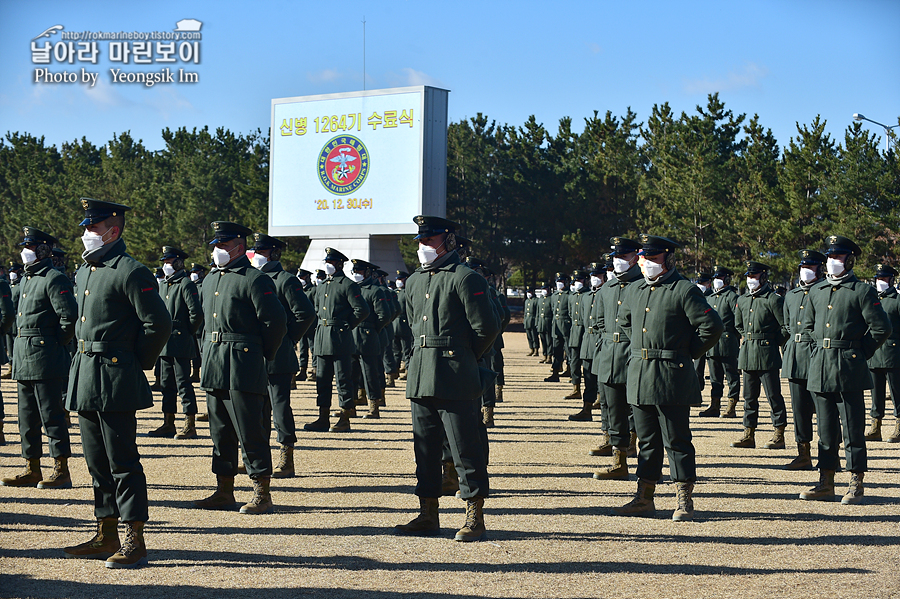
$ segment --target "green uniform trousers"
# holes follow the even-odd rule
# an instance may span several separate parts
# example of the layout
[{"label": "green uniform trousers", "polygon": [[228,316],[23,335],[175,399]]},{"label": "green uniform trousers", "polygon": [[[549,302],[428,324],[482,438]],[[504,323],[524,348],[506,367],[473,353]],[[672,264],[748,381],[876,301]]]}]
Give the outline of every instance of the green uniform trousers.
[{"label": "green uniform trousers", "polygon": [[818,446],[818,469],[835,471],[840,469],[839,449],[842,429],[847,469],[852,472],[865,472],[867,468],[867,454],[865,438],[866,414],[863,390],[855,391],[822,393],[818,392],[813,393],[816,409],[819,439]]},{"label": "green uniform trousers", "polygon": [[635,430],[634,407],[627,402],[627,390],[625,384],[612,384],[604,383],[604,397],[607,409],[608,432],[611,444],[616,447],[623,448],[628,447],[630,443],[630,431]]},{"label": "green uniform trousers", "polygon": [[886,410],[886,384],[890,389],[891,396],[894,406],[894,417],[900,417],[900,410],[898,410],[898,402],[900,402],[900,369],[885,369],[877,368],[871,370],[875,385],[872,391],[872,405],[870,413],[870,417],[879,419],[884,418]]},{"label": "green uniform trousers", "polygon": [[243,455],[243,462],[250,477],[272,475],[272,463],[269,443],[270,429],[269,424],[270,418],[266,408],[268,400],[268,395],[229,390],[215,390],[207,393],[210,433],[213,443],[212,472],[219,476],[234,477],[237,473],[238,463],[238,444]]},{"label": "green uniform trousers", "polygon": [[632,405],[636,431],[639,441],[639,453],[636,473],[639,478],[656,482],[661,478],[663,461],[663,448],[668,455],[670,478],[676,482],[692,482],[696,480],[696,456],[689,423],[690,405]]},{"label": "green uniform trousers", "polygon": [[289,373],[268,374],[268,396],[266,421],[271,417],[276,431],[278,444],[294,446],[297,442],[295,421],[291,405],[291,382],[293,375]]},{"label": "green uniform trousers", "polygon": [[317,397],[316,404],[320,407],[332,407],[332,382],[337,389],[339,406],[343,409],[355,408],[354,401],[356,390],[353,380],[352,368],[353,360],[353,355],[336,355],[332,356],[316,356],[316,385]]},{"label": "green uniform trousers", "polygon": [[770,370],[750,371],[743,371],[744,399],[744,409],[743,424],[745,428],[757,428],[759,417],[759,399],[761,385],[764,389],[771,409],[772,423],[774,427],[785,427],[787,423],[785,402],[781,390],[781,382],[778,368]]},{"label": "green uniform trousers", "polygon": [[49,455],[54,458],[71,456],[70,441],[62,399],[66,379],[57,378],[40,380],[17,382],[18,398],[18,416],[22,455],[26,459],[35,459],[42,457],[42,426],[48,438]]},{"label": "green uniform trousers", "polygon": [[93,480],[95,518],[117,517],[126,522],[146,522],[148,518],[148,502],[146,478],[141,463],[136,441],[136,411],[110,412],[82,411],[78,414],[84,457]]},{"label": "green uniform trousers", "polygon": [[182,413],[187,414],[198,414],[196,395],[190,378],[191,372],[191,358],[159,357],[160,371],[160,381],[162,400],[162,413],[167,414],[175,414],[177,410],[176,402],[179,395],[182,400]]},{"label": "green uniform trousers", "polygon": [[815,413],[815,405],[812,394],[807,390],[807,379],[789,379],[789,386],[794,424],[795,441],[798,443],[810,443],[813,438],[813,416]]},{"label": "green uniform trousers", "polygon": [[442,446],[445,434],[460,480],[460,491],[463,499],[489,496],[489,482],[482,441],[479,432],[480,413],[477,401],[453,401],[434,398],[411,399],[412,417],[417,484],[415,494],[421,497],[436,498],[441,496],[443,471],[442,462]]},{"label": "green uniform trousers", "polygon": [[384,385],[384,374],[381,354],[373,355],[354,355],[354,380],[361,380],[363,386],[369,399],[381,399]]},{"label": "green uniform trousers", "polygon": [[707,357],[707,363],[709,374],[711,389],[711,398],[716,398],[721,399],[724,394],[726,379],[728,386],[728,398],[738,399],[740,396],[740,372],[737,366],[737,357]]}]

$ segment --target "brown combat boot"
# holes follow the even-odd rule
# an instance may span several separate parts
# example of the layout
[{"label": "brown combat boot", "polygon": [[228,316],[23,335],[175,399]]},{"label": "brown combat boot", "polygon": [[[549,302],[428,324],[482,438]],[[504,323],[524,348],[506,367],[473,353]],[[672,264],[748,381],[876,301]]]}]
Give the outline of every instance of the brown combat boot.
[{"label": "brown combat boot", "polygon": [[442,491],[442,496],[454,496],[459,489],[459,481],[458,474],[452,461],[443,461],[443,468]]},{"label": "brown combat boot", "polygon": [[396,386],[395,381],[397,380],[398,374],[394,373],[388,373],[385,386],[388,388],[395,388]]},{"label": "brown combat boot", "polygon": [[627,480],[629,476],[626,454],[628,449],[616,447],[613,450],[613,462],[612,466],[606,469],[597,471],[593,474],[593,478],[599,480]]},{"label": "brown combat boot", "polygon": [[573,392],[568,395],[563,398],[565,399],[582,399],[582,396],[580,383],[573,383]]},{"label": "brown combat boot", "polygon": [[0,479],[0,485],[4,486],[19,487],[36,487],[43,479],[41,471],[39,457],[32,459],[27,459],[24,471],[13,477]]},{"label": "brown combat boot", "polygon": [[367,405],[368,401],[367,395],[366,391],[364,387],[360,387],[357,391],[356,398],[355,396],[354,404],[358,406],[363,406]]},{"label": "brown combat boot", "polygon": [[[886,442],[891,443],[896,443],[900,442],[900,418],[898,418],[896,422],[894,431],[890,435],[886,440]],[[2,422],[0,422],[0,438],[2,438]]]},{"label": "brown combat boot", "polygon": [[851,476],[847,493],[842,498],[841,503],[845,505],[858,504],[863,501],[864,490],[863,488],[864,472],[851,472]]},{"label": "brown combat boot", "polygon": [[286,444],[282,444],[279,453],[279,459],[272,475],[273,478],[289,478],[295,476],[294,457],[294,447]]},{"label": "brown combat boot", "polygon": [[573,421],[592,421],[592,417],[593,403],[589,401],[583,402],[583,406],[580,411],[574,414],[568,416],[568,420]]},{"label": "brown combat boot", "polygon": [[369,411],[364,417],[364,419],[380,419],[379,404],[379,399],[375,398],[369,400]]},{"label": "brown combat boot", "polygon": [[767,449],[786,449],[785,436],[784,437],[785,430],[785,426],[775,427],[775,429],[772,438],[763,446]]},{"label": "brown combat boot", "polygon": [[812,470],[813,466],[811,458],[811,450],[810,443],[806,442],[798,443],[798,456],[785,466],[787,470]]},{"label": "brown combat boot", "polygon": [[420,510],[418,515],[407,524],[396,525],[395,529],[398,533],[417,536],[434,536],[440,532],[439,515],[439,503],[438,498],[431,498],[419,497]]},{"label": "brown combat boot", "polygon": [[47,480],[43,480],[37,483],[37,488],[42,489],[67,489],[72,488],[72,482],[68,466],[68,457],[59,457],[54,459],[54,470],[52,475]]},{"label": "brown combat boot", "polygon": [[316,382],[317,378],[316,368],[312,368],[309,373],[308,380],[311,382]]},{"label": "brown combat boot", "polygon": [[350,409],[341,409],[338,415],[338,420],[334,425],[330,427],[329,432],[348,432],[351,430],[350,419],[355,413],[355,408]]},{"label": "brown combat boot", "polygon": [[466,520],[464,526],[455,534],[455,541],[469,542],[481,540],[486,534],[483,511],[484,497],[476,497],[467,500],[466,515]]},{"label": "brown combat boot", "polygon": [[731,443],[731,447],[740,448],[755,448],[755,428],[745,428],[741,438]]},{"label": "brown combat boot", "polygon": [[721,397],[711,397],[711,401],[708,408],[698,413],[698,417],[717,417],[720,415],[721,401]]},{"label": "brown combat boot", "polygon": [[186,414],[182,430],[175,435],[175,439],[193,439],[198,437],[195,422],[195,414]]},{"label": "brown combat boot", "polygon": [[63,549],[66,558],[101,559],[105,560],[117,552],[121,547],[117,531],[118,521],[117,517],[97,519],[97,532],[91,539],[78,545],[67,547]]},{"label": "brown combat boot", "polygon": [[503,385],[496,385],[495,394],[495,402],[498,403],[502,403],[503,401]]},{"label": "brown combat boot", "polygon": [[881,422],[883,421],[879,418],[872,418],[870,428],[866,431],[865,436],[865,441],[882,441],[881,428]]},{"label": "brown combat boot", "polygon": [[125,539],[118,551],[106,560],[105,566],[112,569],[125,568],[135,568],[147,562],[147,553],[143,534],[144,522],[135,521],[133,522],[123,522],[125,529]]},{"label": "brown combat boot", "polygon": [[314,421],[304,425],[304,430],[316,432],[323,432],[328,431],[330,426],[329,411],[329,407],[325,406],[319,406],[319,417]]},{"label": "brown combat boot", "polygon": [[560,372],[558,369],[552,368],[551,375],[543,379],[545,383],[546,382],[560,382]]},{"label": "brown combat boot", "polygon": [[613,451],[613,447],[610,442],[610,439],[607,433],[602,433],[599,445],[588,452],[592,456],[611,456]]},{"label": "brown combat boot", "polygon": [[494,407],[484,406],[482,408],[482,418],[484,426],[488,428],[492,428],[495,427],[494,416]]},{"label": "brown combat boot", "polygon": [[800,493],[800,499],[816,501],[834,501],[835,497],[834,478],[835,474],[835,470],[820,470],[820,475],[819,484],[811,489]]},{"label": "brown combat boot", "polygon": [[729,398],[726,410],[720,414],[720,418],[735,418],[738,416],[736,414],[737,398]]},{"label": "brown combat boot", "polygon": [[193,502],[193,507],[200,509],[215,510],[230,510],[234,508],[236,504],[234,493],[234,477],[221,476],[217,475],[217,487],[214,493],[210,496],[204,499],[198,500]]},{"label": "brown combat boot", "polygon": [[694,483],[690,482],[676,482],[676,492],[677,506],[672,516],[672,521],[689,521],[693,519],[694,509],[692,494],[694,487]]},{"label": "brown combat boot", "polygon": [[627,457],[636,457],[638,453],[637,442],[637,436],[636,431],[631,430],[629,436],[629,443],[626,453]]},{"label": "brown combat boot", "polygon": [[270,476],[264,476],[260,475],[252,479],[254,495],[249,502],[240,508],[240,513],[245,514],[255,514],[255,515],[268,513],[272,511],[273,507],[270,491]]},{"label": "brown combat boot", "polygon": [[170,438],[174,438],[177,432],[175,424],[175,414],[166,413],[164,416],[164,423],[158,428],[149,432],[148,436],[153,437]]},{"label": "brown combat boot", "polygon": [[358,415],[355,404],[354,406],[346,409],[342,408],[339,408],[333,412],[332,416],[339,418],[345,413],[348,418],[357,418]]},{"label": "brown combat boot", "polygon": [[613,515],[624,516],[656,517],[656,513],[654,500],[655,486],[655,481],[650,481],[643,479],[638,479],[637,490],[634,498],[628,503],[621,507],[612,509]]}]

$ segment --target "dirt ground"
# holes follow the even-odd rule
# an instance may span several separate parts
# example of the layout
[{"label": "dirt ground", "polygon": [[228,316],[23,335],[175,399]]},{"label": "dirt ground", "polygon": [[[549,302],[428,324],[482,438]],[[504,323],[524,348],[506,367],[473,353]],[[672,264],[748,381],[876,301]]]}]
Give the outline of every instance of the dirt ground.
[{"label": "dirt ground", "polygon": [[[401,385],[389,391],[381,420],[354,420],[352,433],[298,433],[297,478],[272,481],[275,513],[259,516],[191,509],[191,501],[208,495],[214,486],[208,425],[200,422],[200,439],[187,441],[149,438],[145,433],[161,423],[160,407],[139,412],[139,444],[149,484],[151,522],[145,528],[150,564],[138,570],[107,570],[102,562],[64,559],[60,547],[88,539],[94,532],[91,481],[83,461],[77,426],[73,426],[72,490],[0,487],[0,597],[66,597],[217,598],[326,596],[383,598],[516,597],[747,597],[900,597],[900,574],[897,567],[900,517],[900,445],[870,443],[865,504],[854,506],[800,501],[797,494],[818,480],[815,472],[788,472],[781,467],[794,456],[792,426],[788,425],[788,450],[739,450],[728,446],[742,431],[741,419],[693,418],[699,477],[695,493],[696,519],[692,522],[671,522],[675,488],[668,482],[657,487],[657,520],[610,516],[610,509],[628,501],[636,486],[631,459],[632,480],[599,482],[590,475],[611,459],[590,457],[587,450],[598,441],[599,422],[576,423],[566,420],[581,402],[561,399],[572,389],[567,383],[543,383],[549,368],[528,355],[524,333],[507,333],[505,402],[497,407],[497,427],[490,431],[492,495],[485,504],[488,540],[464,545],[451,539],[464,520],[464,503],[454,498],[441,499],[442,536],[431,538],[397,537],[391,528],[415,516],[414,465],[409,407]],[[7,442],[0,450],[0,476],[11,476],[21,468],[14,383],[3,380]],[[292,397],[298,429],[315,417],[314,383],[304,382]],[[764,402],[758,446],[772,433],[768,409]],[[236,493],[239,503],[251,497],[249,479],[240,476]],[[841,495],[847,487],[847,472],[836,475]],[[45,478],[50,472],[50,458],[43,458]]]}]

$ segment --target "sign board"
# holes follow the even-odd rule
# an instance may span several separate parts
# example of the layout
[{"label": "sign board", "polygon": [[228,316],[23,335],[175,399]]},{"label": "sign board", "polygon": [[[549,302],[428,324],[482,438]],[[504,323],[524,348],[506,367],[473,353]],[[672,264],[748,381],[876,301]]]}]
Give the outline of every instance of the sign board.
[{"label": "sign board", "polygon": [[446,210],[447,91],[424,86],[348,93],[273,99],[272,108],[268,234],[276,236],[306,236],[322,238],[363,238],[373,235],[414,234],[417,230],[411,219],[418,214],[444,215]]}]

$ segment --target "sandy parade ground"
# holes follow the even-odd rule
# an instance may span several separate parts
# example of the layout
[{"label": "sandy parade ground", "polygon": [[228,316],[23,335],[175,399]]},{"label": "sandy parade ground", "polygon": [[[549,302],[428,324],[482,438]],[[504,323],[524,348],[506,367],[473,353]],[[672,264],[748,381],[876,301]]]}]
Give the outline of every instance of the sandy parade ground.
[{"label": "sandy parade ground", "polygon": [[[271,481],[275,513],[259,516],[191,509],[191,501],[208,495],[214,487],[208,423],[199,423],[200,439],[183,441],[145,436],[162,422],[159,406],[138,413],[139,446],[149,486],[151,520],[145,528],[150,564],[138,570],[107,570],[101,561],[64,559],[60,547],[88,540],[95,530],[91,482],[83,459],[77,425],[73,425],[72,490],[0,487],[0,597],[129,597],[174,599],[180,597],[450,597],[854,597],[883,598],[900,596],[898,561],[900,538],[900,444],[870,443],[865,503],[858,506],[800,501],[797,494],[817,481],[817,472],[788,472],[781,467],[795,455],[790,421],[787,450],[761,449],[772,429],[764,399],[756,449],[731,449],[742,429],[741,419],[692,418],[699,477],[695,493],[695,522],[671,522],[675,488],[668,480],[657,488],[658,519],[614,517],[609,510],[628,501],[635,489],[634,458],[630,459],[631,481],[595,481],[590,474],[612,459],[587,455],[598,438],[599,422],[572,423],[565,418],[579,409],[581,401],[561,399],[572,389],[568,382],[543,383],[550,368],[529,356],[523,333],[506,333],[504,402],[496,408],[497,427],[490,431],[492,496],[485,502],[487,541],[459,544],[451,539],[464,522],[464,501],[441,498],[442,536],[430,538],[396,536],[392,526],[412,519],[417,507],[409,404],[401,382],[389,391],[381,420],[355,419],[351,433],[298,433],[297,478]],[[0,448],[0,476],[12,476],[23,468],[17,429],[15,382],[0,383],[6,412],[6,445]],[[303,382],[291,397],[298,428],[315,418],[314,382]],[[249,478],[238,476],[236,495],[240,505],[251,497]],[[839,496],[846,491],[848,473],[836,476]],[[43,458],[44,476],[50,476],[51,459]],[[892,431],[895,419],[888,415],[884,428]]]}]

